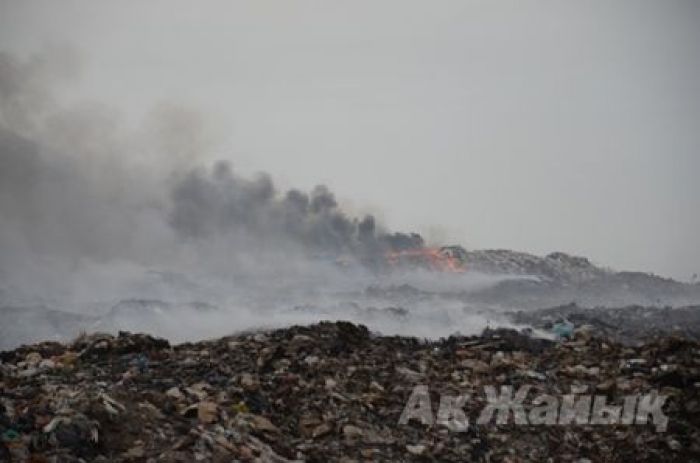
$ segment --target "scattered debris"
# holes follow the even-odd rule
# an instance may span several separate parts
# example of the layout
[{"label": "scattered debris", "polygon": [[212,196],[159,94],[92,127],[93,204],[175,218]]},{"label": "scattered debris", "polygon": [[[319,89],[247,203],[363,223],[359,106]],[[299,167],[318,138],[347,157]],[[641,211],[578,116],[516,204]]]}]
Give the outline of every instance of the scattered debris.
[{"label": "scattered debris", "polygon": [[574,324],[565,319],[560,321],[559,321],[552,326],[552,332],[556,335],[558,339],[569,339],[572,337],[574,329]]},{"label": "scattered debris", "polygon": [[595,308],[586,308],[573,303],[546,309],[518,311],[510,314],[514,323],[525,324],[544,330],[550,330],[561,337],[566,334],[571,335],[574,327],[578,334],[588,333],[608,337],[627,344],[633,344],[647,340],[651,337],[660,337],[673,335],[691,339],[700,340],[700,306],[676,307],[678,308],[633,306],[614,308],[601,307]]},{"label": "scattered debris", "polygon": [[[345,322],[324,322],[317,325],[246,334],[208,341],[170,346],[167,341],[140,334],[86,335],[69,344],[39,343],[0,353],[0,461],[133,461],[174,462],[197,461],[323,462],[330,461],[615,461],[687,461],[700,459],[700,343],[677,337],[654,338],[634,349],[590,331],[574,330],[570,340],[546,341],[511,329],[486,330],[481,336],[452,337],[431,343],[413,338],[372,336],[365,327]],[[657,432],[652,425],[593,425],[561,426],[471,425],[466,432],[451,432],[441,426],[398,425],[399,418],[416,384],[426,384],[434,398],[442,394],[470,394],[474,399],[465,403],[464,412],[471,417],[484,406],[483,390],[486,385],[530,385],[535,393],[560,395],[579,390],[605,394],[611,404],[627,394],[657,390],[670,397],[663,408],[669,419],[667,432]]]}]

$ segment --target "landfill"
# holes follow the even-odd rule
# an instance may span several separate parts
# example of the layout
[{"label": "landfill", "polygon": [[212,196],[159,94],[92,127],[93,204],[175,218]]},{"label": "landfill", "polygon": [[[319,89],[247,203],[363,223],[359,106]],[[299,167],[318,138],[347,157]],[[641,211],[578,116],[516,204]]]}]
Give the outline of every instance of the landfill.
[{"label": "landfill", "polygon": [[[0,376],[0,463],[184,462],[671,462],[700,461],[700,298],[697,202],[697,100],[697,27],[690,29],[697,5],[595,8],[561,7],[543,14],[480,2],[478,10],[418,7],[419,1],[361,10],[356,1],[339,8],[284,5],[286,10],[234,1],[225,9],[146,5],[147,11],[60,2],[2,2],[0,8]],[[518,244],[525,250],[474,248]]]},{"label": "landfill", "polygon": [[535,328],[556,331],[577,325],[588,327],[600,335],[604,335],[626,344],[633,345],[645,339],[671,334],[700,341],[700,305],[677,307],[631,306],[619,307],[581,307],[574,303],[561,306],[529,311],[524,310],[514,311],[509,314],[511,320],[516,323],[527,324]]},{"label": "landfill", "polygon": [[[227,462],[502,461],[509,462],[532,461],[700,461],[700,342],[668,333],[630,346],[598,332],[589,325],[579,325],[563,339],[539,339],[526,330],[488,329],[478,336],[456,336],[434,340],[376,334],[361,325],[341,321],[263,331],[252,331],[207,341],[171,345],[168,341],[143,334],[85,334],[68,343],[44,342],[0,353],[0,462]],[[575,424],[570,426],[506,423],[471,424],[463,433],[413,420],[401,425],[400,418],[417,384],[427,386],[435,405],[442,394],[470,394],[474,399],[463,404],[464,413],[471,418],[484,408],[483,388],[490,385],[528,386],[537,392],[561,396],[575,390],[604,395],[610,404],[618,402],[626,395],[654,391],[667,397],[662,409],[669,423],[662,433],[652,424]]]}]

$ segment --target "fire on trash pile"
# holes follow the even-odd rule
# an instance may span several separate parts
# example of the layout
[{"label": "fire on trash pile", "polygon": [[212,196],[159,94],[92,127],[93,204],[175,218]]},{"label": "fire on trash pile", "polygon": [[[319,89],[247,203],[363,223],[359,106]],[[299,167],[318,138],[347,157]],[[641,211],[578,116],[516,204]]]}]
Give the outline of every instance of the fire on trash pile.
[{"label": "fire on trash pile", "polygon": [[[416,338],[376,336],[363,326],[344,322],[323,322],[317,325],[247,333],[204,342],[170,345],[167,341],[140,334],[85,335],[68,344],[45,342],[0,353],[0,428],[2,461],[140,461],[147,462],[242,461],[274,462],[297,461],[545,461],[554,457],[559,461],[687,461],[700,457],[700,343],[677,337],[654,338],[634,349],[608,339],[594,337],[591,331],[575,331],[569,340],[555,341],[534,338],[512,329],[487,330],[479,336],[450,338],[428,342]],[[505,422],[478,423],[474,419],[485,406],[484,388],[501,386],[531,390],[523,406],[532,418],[533,398],[543,393],[560,398],[572,393],[604,396],[609,404],[621,404],[624,397],[654,392],[666,398],[662,412],[669,420],[663,433],[652,422],[628,424],[589,424],[587,409],[583,421],[557,426],[518,422],[511,417]],[[459,405],[472,422],[464,432],[454,432],[436,422],[429,425],[416,420],[399,421],[417,385],[425,385],[435,406],[443,395],[468,395],[472,398]]]},{"label": "fire on trash pile", "polygon": [[405,267],[423,268],[429,270],[443,272],[452,272],[461,273],[466,271],[466,266],[467,254],[462,246],[454,246],[431,247],[419,247],[396,251],[391,251],[386,254],[386,262],[393,268],[404,266]]}]

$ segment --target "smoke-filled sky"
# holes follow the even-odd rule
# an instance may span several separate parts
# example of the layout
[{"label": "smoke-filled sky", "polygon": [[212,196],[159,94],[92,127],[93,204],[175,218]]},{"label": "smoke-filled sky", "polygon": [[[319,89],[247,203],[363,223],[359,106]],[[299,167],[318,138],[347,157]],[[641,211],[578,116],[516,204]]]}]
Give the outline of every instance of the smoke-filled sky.
[{"label": "smoke-filled sky", "polygon": [[[66,193],[79,203],[98,185],[106,202],[120,195],[114,210],[91,215],[90,227],[110,234],[150,220],[124,216],[148,209],[139,198],[159,196],[139,192],[152,186],[128,184],[129,172],[157,170],[160,163],[194,165],[203,160],[226,159],[242,175],[268,171],[282,192],[294,186],[309,192],[318,182],[328,185],[355,216],[370,211],[392,230],[418,230],[435,240],[461,243],[471,248],[509,248],[542,254],[557,250],[588,256],[600,264],[620,269],[648,271],[687,280],[700,266],[700,1],[490,2],[428,2],[410,1],[180,2],[4,1],[0,1],[0,50],[22,65],[3,67],[41,76],[41,85],[24,76],[21,98],[3,99],[5,124],[21,134],[37,134],[80,159],[99,151],[99,158]],[[28,205],[3,205],[17,217],[41,216],[45,227],[62,220],[61,206],[29,204],[43,195],[22,182]],[[58,163],[40,185],[50,197],[68,167]],[[62,117],[42,121],[38,130],[34,116],[60,104]],[[147,232],[128,250],[135,255],[152,248]],[[49,241],[70,248],[76,238],[62,235]],[[112,241],[115,248],[123,245],[124,234]],[[20,142],[4,133],[8,147]]]}]

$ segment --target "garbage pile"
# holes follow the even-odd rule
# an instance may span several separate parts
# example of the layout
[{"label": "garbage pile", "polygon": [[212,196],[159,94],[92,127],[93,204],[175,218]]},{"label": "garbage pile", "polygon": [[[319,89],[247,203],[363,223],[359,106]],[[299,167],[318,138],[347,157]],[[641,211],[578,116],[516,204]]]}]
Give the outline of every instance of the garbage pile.
[{"label": "garbage pile", "polygon": [[[499,461],[687,461],[700,458],[700,343],[677,337],[658,338],[634,349],[595,335],[589,330],[576,329],[570,339],[555,342],[508,329],[487,330],[480,336],[449,338],[430,342],[414,338],[377,336],[363,326],[344,322],[324,322],[315,325],[241,334],[215,340],[175,345],[144,334],[84,335],[70,343],[43,342],[0,353],[0,461],[65,462],[182,462],[203,461],[224,462]],[[609,403],[618,402],[624,395],[654,391],[669,397],[662,408],[669,421],[664,433],[652,424],[577,424],[568,426],[507,423],[471,424],[460,433],[434,423],[427,425],[416,420],[400,425],[399,420],[418,384],[429,389],[434,413],[440,394],[471,394],[461,407],[471,420],[485,407],[484,386],[528,386],[535,392],[560,396],[574,390],[606,395]]]},{"label": "garbage pile", "polygon": [[566,282],[580,282],[598,279],[615,274],[612,271],[595,266],[587,258],[575,256],[560,252],[555,252],[543,257],[521,252],[502,249],[494,250],[474,250],[467,252],[465,258],[470,268],[487,273],[500,274],[532,275],[552,280]]},{"label": "garbage pile", "polygon": [[507,250],[476,250],[468,252],[465,257],[468,269],[495,275],[510,275],[530,278],[508,280],[471,296],[472,300],[524,309],[534,309],[566,304],[572,301],[586,307],[620,307],[629,305],[662,306],[670,305],[675,307],[700,304],[700,284],[683,282],[644,272],[619,271],[598,267],[585,258],[556,252],[543,257]]},{"label": "garbage pile", "polygon": [[632,345],[653,337],[675,335],[700,341],[700,305],[675,308],[665,307],[632,306],[615,308],[593,308],[581,307],[576,304],[565,305],[532,311],[519,311],[510,313],[510,319],[515,323],[530,325],[537,328],[556,331],[554,327],[561,326],[562,322],[569,323],[580,327],[584,326],[600,335],[612,338],[620,342]]}]

